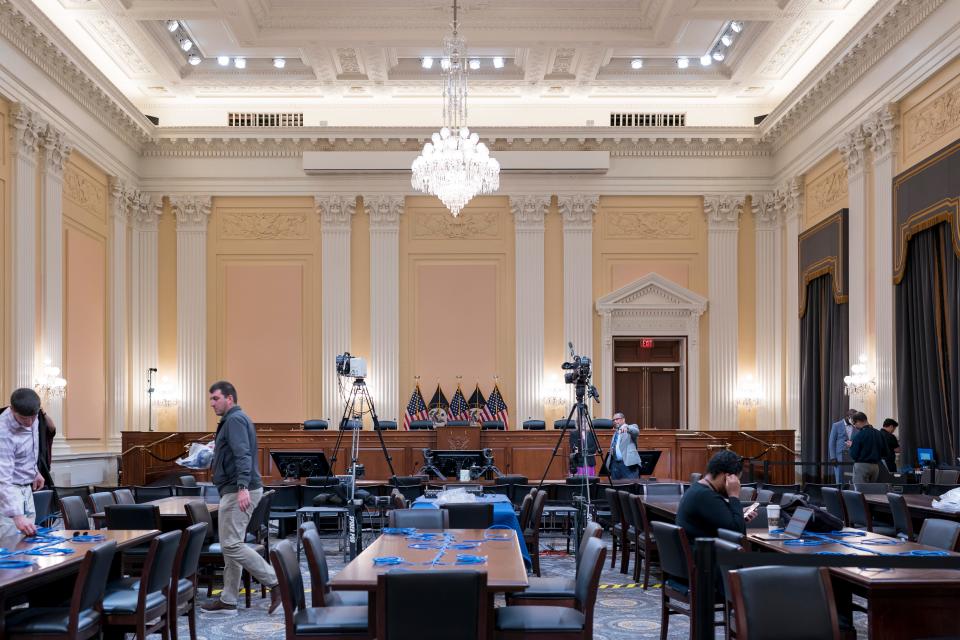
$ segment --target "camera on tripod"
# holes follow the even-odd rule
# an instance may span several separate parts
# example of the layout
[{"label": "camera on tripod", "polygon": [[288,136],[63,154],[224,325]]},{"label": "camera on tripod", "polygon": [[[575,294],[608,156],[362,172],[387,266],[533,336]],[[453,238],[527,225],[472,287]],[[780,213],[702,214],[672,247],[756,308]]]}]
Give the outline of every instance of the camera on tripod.
[{"label": "camera on tripod", "polygon": [[349,352],[345,352],[336,356],[336,372],[339,376],[358,378],[366,378],[366,363],[364,359],[357,357],[352,357]]},{"label": "camera on tripod", "polygon": [[578,402],[582,401],[583,397],[594,398],[596,402],[600,402],[598,389],[591,384],[590,380],[592,376],[592,360],[588,357],[575,354],[572,343],[568,343],[571,356],[569,361],[565,362],[561,365],[564,372],[564,383],[575,385]]}]

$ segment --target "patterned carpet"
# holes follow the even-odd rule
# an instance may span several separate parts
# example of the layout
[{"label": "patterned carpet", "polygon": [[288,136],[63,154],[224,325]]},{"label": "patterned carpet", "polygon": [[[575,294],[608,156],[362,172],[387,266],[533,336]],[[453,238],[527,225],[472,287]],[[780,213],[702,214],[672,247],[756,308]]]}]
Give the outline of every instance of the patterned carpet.
[{"label": "patterned carpet", "polygon": [[[660,593],[658,581],[651,574],[651,582],[656,586],[645,591],[630,582],[631,575],[620,574],[619,565],[611,571],[608,556],[603,573],[595,613],[594,636],[595,640],[655,640],[659,638]],[[271,616],[266,614],[268,599],[261,599],[257,589],[250,609],[240,608],[237,615],[228,617],[199,613],[198,618],[198,640],[235,640],[239,638],[257,638],[261,640],[284,640],[284,626],[282,610]],[[573,558],[563,553],[563,540],[547,540],[544,544],[545,553],[541,554],[541,572],[543,576],[572,575],[574,570]],[[683,616],[671,616],[668,638],[688,639],[689,627],[687,621]],[[331,574],[335,574],[343,567],[342,557],[337,551],[335,541],[326,541]],[[866,639],[865,616],[857,614],[858,638]],[[179,639],[189,638],[185,618],[181,618]],[[309,573],[304,560],[302,569],[306,586],[309,590]],[[548,550],[554,541],[558,552]],[[723,638],[722,633],[718,631],[717,638]],[[653,574],[658,570],[654,564]]]}]

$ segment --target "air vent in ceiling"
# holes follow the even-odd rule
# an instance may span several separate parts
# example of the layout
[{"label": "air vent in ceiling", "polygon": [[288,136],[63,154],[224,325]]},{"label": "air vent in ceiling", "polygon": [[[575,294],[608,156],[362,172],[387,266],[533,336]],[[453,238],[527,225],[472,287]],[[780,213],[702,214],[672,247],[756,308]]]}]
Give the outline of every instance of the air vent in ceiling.
[{"label": "air vent in ceiling", "polygon": [[303,113],[228,113],[228,126],[233,127],[303,127]]},{"label": "air vent in ceiling", "polygon": [[610,127],[682,127],[686,126],[686,114],[682,113],[610,113]]}]

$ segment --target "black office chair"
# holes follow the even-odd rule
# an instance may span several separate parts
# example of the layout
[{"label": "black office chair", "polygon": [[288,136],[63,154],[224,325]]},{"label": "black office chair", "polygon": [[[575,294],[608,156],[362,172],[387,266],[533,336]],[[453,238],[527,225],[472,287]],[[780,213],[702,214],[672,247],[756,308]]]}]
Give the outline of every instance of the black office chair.
[{"label": "black office chair", "polygon": [[[724,609],[723,624],[725,625],[727,632],[724,636],[728,639],[735,636],[734,628],[730,621],[734,611],[732,596],[729,580],[729,569],[725,570],[717,560],[714,565],[714,569],[720,578],[724,603]],[[739,544],[718,537],[713,539],[713,544],[716,552],[739,552],[743,550],[743,546]]]},{"label": "black office chair", "polygon": [[541,420],[528,420],[522,422],[522,430],[545,430],[546,426],[545,421]]},{"label": "black office chair", "polygon": [[625,519],[622,513],[619,498],[615,489],[605,488],[604,493],[609,509],[609,514],[608,529],[611,535],[612,543],[611,562],[610,569],[614,568],[616,563],[618,547],[629,543],[625,538]]},{"label": "black office chair", "polygon": [[171,575],[171,586],[168,595],[168,615],[171,640],[178,640],[177,621],[182,616],[187,615],[190,640],[196,640],[196,601],[199,560],[205,540],[207,531],[207,523],[198,523],[187,527],[183,533],[175,559]]},{"label": "black office chair", "polygon": [[[98,492],[90,494],[88,497],[91,509],[91,513],[104,513],[105,507],[116,504],[115,496],[109,492]],[[95,520],[94,524],[97,524]]]},{"label": "black office chair", "polygon": [[935,518],[927,518],[924,521],[917,539],[917,543],[942,549],[949,551],[957,551],[960,538],[960,522],[946,520]]},{"label": "black office chair", "polygon": [[960,479],[960,470],[954,469],[936,469],[934,477],[934,484],[943,485],[957,484]]},{"label": "black office chair", "polygon": [[866,495],[884,494],[891,491],[891,485],[886,483],[876,482],[874,483],[854,483],[854,490],[858,491]]},{"label": "black office chair", "polygon": [[824,502],[822,492],[824,488],[832,488],[838,490],[836,491],[842,490],[843,485],[837,484],[832,484],[812,483],[808,482],[803,485],[803,493],[808,496],[808,500],[811,505],[823,506]]},{"label": "black office chair", "polygon": [[182,487],[197,487],[198,483],[195,476],[191,475],[182,475],[178,477],[178,485]]},{"label": "black office chair", "polygon": [[323,546],[315,525],[310,522],[301,525],[301,536],[311,578],[311,606],[315,607],[332,606],[367,606],[369,600],[367,591],[332,591],[329,586],[329,568]]},{"label": "black office chair", "polygon": [[[729,577],[736,622],[736,635],[738,640],[802,640],[825,639],[837,640],[841,638],[836,607],[828,569],[821,567],[801,567],[763,566],[731,571]],[[798,603],[803,603],[802,615],[790,616],[789,621],[784,620],[786,612],[795,611]]]},{"label": "black office chair", "polygon": [[541,605],[575,607],[575,600],[576,578],[584,568],[585,551],[587,541],[592,538],[600,539],[602,535],[602,528],[597,522],[589,522],[585,528],[576,555],[575,577],[571,578],[561,577],[528,577],[528,588],[521,592],[510,592],[506,594],[506,604],[510,606],[517,605]]},{"label": "black office chair", "polygon": [[300,487],[296,485],[267,485],[263,488],[274,492],[270,505],[269,520],[275,520],[279,523],[277,537],[282,539],[287,537],[296,528],[297,510],[301,506],[300,499]]},{"label": "black office chair", "polygon": [[[377,640],[444,640],[455,638],[466,640],[487,640],[487,576],[485,572],[469,571],[420,572],[399,570],[393,570],[378,576],[377,591]],[[441,602],[445,604],[431,608],[428,624],[423,617],[422,602]]]},{"label": "black office chair", "polygon": [[136,504],[135,496],[133,494],[132,490],[125,488],[112,491],[117,504]]},{"label": "black office chair", "polygon": [[845,526],[849,526],[849,520],[848,520],[841,493],[841,489],[833,486],[823,486],[821,492],[824,507],[829,513],[842,520],[845,524]]},{"label": "black office chair", "polygon": [[563,419],[559,419],[554,421],[553,429],[558,430],[575,429],[576,424],[574,420]]},{"label": "black office chair", "polygon": [[53,511],[54,493],[52,490],[46,489],[33,492],[33,496],[35,511],[35,522],[40,526],[50,526],[55,519],[57,514]]},{"label": "black office chair", "polygon": [[841,493],[843,499],[844,507],[848,516],[848,525],[851,527],[865,529],[868,531],[890,536],[895,536],[896,533],[893,527],[879,525],[875,525],[867,503],[864,494],[858,491],[850,490],[843,490]]},{"label": "black office chair", "polygon": [[294,545],[289,541],[283,541],[270,550],[270,559],[278,578],[283,608],[286,633],[286,640],[306,640],[320,637],[328,640],[368,638],[368,608],[364,606],[307,607],[301,570]]},{"label": "black office chair", "polygon": [[488,502],[486,503],[475,503],[453,504],[444,505],[443,509],[449,511],[449,528],[456,529],[486,529],[493,525],[493,504]]},{"label": "black office chair", "polygon": [[937,484],[933,483],[926,486],[926,495],[935,496],[940,496],[949,491],[960,487],[960,485],[952,484]]},{"label": "black office chair", "polygon": [[894,525],[896,536],[911,541],[914,539],[914,533],[912,519],[909,509],[905,499],[901,494],[891,492],[886,494]]},{"label": "black office chair", "polygon": [[678,496],[682,495],[683,485],[679,483],[643,483],[641,486],[643,491],[643,495],[650,497],[657,496]]},{"label": "black office chair", "polygon": [[505,430],[505,426],[502,420],[492,420],[490,421],[482,421],[481,426],[482,430]]},{"label": "black office chair", "polygon": [[175,496],[184,496],[199,497],[203,495],[204,486],[188,486],[174,485],[174,492]]},{"label": "black office chair", "polygon": [[102,599],[116,549],[116,543],[111,540],[97,545],[87,551],[81,564],[69,606],[53,608],[32,606],[7,612],[5,620],[5,637],[9,640],[35,640],[42,638],[53,640],[83,640],[100,635],[102,619],[98,606]]},{"label": "black office chair", "polygon": [[139,530],[162,529],[158,505],[148,504],[123,505],[105,505],[104,511],[107,529],[124,530]]},{"label": "black office chair", "polygon": [[62,519],[63,519],[64,528],[68,530],[83,530],[89,528],[89,516],[83,500],[80,496],[65,496],[60,499]]},{"label": "black office chair", "polygon": [[425,490],[423,482],[424,478],[421,476],[397,476],[395,479],[395,486],[407,502],[411,502],[423,495]]},{"label": "black office chair", "polygon": [[424,508],[422,509],[395,509],[390,511],[388,515],[388,526],[400,528],[435,529],[449,529],[449,511],[445,509],[438,509]]},{"label": "black office chair", "polygon": [[741,486],[738,497],[741,502],[752,502],[756,499],[757,493],[757,489],[754,487],[745,487]]},{"label": "black office chair", "polygon": [[613,429],[614,425],[612,419],[604,418],[594,418],[592,423],[594,430],[609,430]]},{"label": "black office chair", "polygon": [[161,485],[159,486],[133,486],[133,492],[137,503],[144,503],[173,496],[173,489],[172,485]]},{"label": "black office chair", "polygon": [[327,420],[319,419],[312,419],[303,421],[303,430],[328,430],[328,424]]},{"label": "black office chair", "polygon": [[433,422],[429,420],[415,420],[410,422],[409,430],[433,430],[434,428]]},{"label": "black office chair", "polygon": [[791,493],[795,494],[800,492],[800,484],[775,484],[761,483],[757,489],[773,491],[773,495],[769,501],[770,503],[778,504],[783,493]]},{"label": "black office chair", "polygon": [[379,420],[378,422],[379,426],[379,430],[397,430],[397,422],[392,420]]},{"label": "black office chair", "polygon": [[721,539],[739,546],[743,547],[745,542],[745,535],[739,532],[727,529],[721,528],[717,532],[717,537]]}]

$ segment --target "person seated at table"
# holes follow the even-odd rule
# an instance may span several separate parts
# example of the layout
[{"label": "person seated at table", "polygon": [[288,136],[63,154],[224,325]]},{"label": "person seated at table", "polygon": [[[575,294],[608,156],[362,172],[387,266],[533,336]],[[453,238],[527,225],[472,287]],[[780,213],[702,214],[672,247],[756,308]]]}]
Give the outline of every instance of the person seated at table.
[{"label": "person seated at table", "polygon": [[742,458],[730,450],[721,450],[715,454],[708,463],[706,475],[687,489],[680,500],[675,523],[684,529],[691,542],[700,537],[715,537],[720,528],[746,533],[746,522],[756,517],[756,510],[745,519],[739,496],[741,486],[739,477],[742,467]]},{"label": "person seated at table", "polygon": [[[579,416],[578,421],[578,428],[569,432],[570,459],[570,469],[572,474],[579,476],[596,476],[596,455],[598,451],[597,439],[590,422],[583,416]],[[584,441],[587,445],[584,450]]]}]

